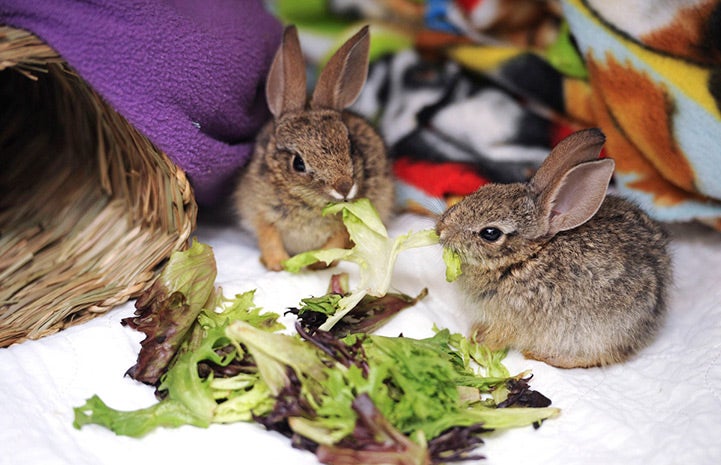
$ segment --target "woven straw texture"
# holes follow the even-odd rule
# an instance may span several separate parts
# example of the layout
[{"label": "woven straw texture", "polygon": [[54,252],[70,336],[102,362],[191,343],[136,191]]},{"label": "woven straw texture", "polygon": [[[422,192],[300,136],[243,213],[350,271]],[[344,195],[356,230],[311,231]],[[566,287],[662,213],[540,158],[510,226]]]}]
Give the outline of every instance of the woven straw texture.
[{"label": "woven straw texture", "polygon": [[0,348],[27,339],[36,339],[81,322],[137,296],[152,283],[160,267],[173,251],[185,248],[196,223],[197,206],[184,172],[110,107],[47,45],[27,31],[0,26]]}]

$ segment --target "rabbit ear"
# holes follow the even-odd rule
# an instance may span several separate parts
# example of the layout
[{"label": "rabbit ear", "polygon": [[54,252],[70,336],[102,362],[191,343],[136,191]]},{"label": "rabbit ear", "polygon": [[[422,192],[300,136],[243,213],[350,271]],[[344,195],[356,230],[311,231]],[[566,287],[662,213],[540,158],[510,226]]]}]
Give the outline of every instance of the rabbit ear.
[{"label": "rabbit ear", "polygon": [[278,50],[271,65],[266,83],[266,95],[269,108],[274,117],[278,117],[285,112],[302,110],[305,106],[306,98],[306,83],[305,64],[301,49],[296,27],[291,25],[285,29],[281,46]]},{"label": "rabbit ear", "polygon": [[368,69],[368,59],[370,42],[368,25],[366,25],[352,37],[332,56],[319,76],[318,81],[311,100],[311,108],[327,108],[341,110],[349,106],[356,100],[362,89],[367,77]]},{"label": "rabbit ear", "polygon": [[600,207],[606,195],[608,185],[614,170],[615,162],[611,159],[606,158],[580,164],[572,168],[555,184],[548,190],[541,194],[539,201],[542,211],[548,221],[549,229],[548,234],[553,235],[559,232],[575,228],[581,225],[593,217]]},{"label": "rabbit ear", "polygon": [[599,128],[592,128],[573,133],[564,139],[556,145],[531,180],[530,183],[535,192],[539,194],[547,189],[571,168],[581,163],[598,159],[601,149],[605,141],[605,136]]}]

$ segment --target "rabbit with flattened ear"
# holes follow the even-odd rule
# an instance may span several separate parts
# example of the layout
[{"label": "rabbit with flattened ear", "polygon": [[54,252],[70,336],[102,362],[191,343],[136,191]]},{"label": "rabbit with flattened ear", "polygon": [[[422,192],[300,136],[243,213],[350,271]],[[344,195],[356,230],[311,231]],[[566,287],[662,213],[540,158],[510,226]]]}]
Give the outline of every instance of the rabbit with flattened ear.
[{"label": "rabbit with flattened ear", "polygon": [[328,203],[365,197],[371,201],[384,222],[391,215],[394,199],[394,185],[384,142],[372,126],[362,118],[346,110],[357,98],[365,82],[368,70],[369,31],[366,25],[338,49],[320,74],[311,99],[307,102],[305,66],[296,28],[291,25],[285,29],[282,43],[272,63],[266,85],[267,100],[273,119],[261,129],[252,158],[240,175],[234,196],[234,204],[244,227],[256,234],[263,264],[270,270],[281,270],[283,261],[290,255],[313,249],[349,246],[349,238],[339,216],[322,216],[321,211]]},{"label": "rabbit with flattened ear", "polygon": [[487,184],[446,211],[437,223],[441,244],[459,254],[462,262],[459,284],[466,295],[474,323],[473,331],[477,339],[492,348],[513,347],[528,357],[559,367],[591,367],[624,361],[650,342],[663,322],[666,311],[666,294],[671,278],[671,261],[667,250],[669,239],[663,229],[631,202],[605,193],[615,167],[613,159],[598,159],[605,137],[599,129],[589,129],[574,133],[559,143],[528,183]]}]

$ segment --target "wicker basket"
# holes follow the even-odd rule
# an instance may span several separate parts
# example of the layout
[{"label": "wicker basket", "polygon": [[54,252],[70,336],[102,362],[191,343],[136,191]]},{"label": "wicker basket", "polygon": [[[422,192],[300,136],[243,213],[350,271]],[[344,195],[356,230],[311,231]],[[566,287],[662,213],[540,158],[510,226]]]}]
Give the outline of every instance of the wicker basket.
[{"label": "wicker basket", "polygon": [[26,31],[0,26],[0,348],[27,339],[36,339],[91,318],[138,295],[151,284],[160,266],[172,251],[185,248],[195,226],[197,207],[185,174],[122,117],[106,104],[50,47]]}]

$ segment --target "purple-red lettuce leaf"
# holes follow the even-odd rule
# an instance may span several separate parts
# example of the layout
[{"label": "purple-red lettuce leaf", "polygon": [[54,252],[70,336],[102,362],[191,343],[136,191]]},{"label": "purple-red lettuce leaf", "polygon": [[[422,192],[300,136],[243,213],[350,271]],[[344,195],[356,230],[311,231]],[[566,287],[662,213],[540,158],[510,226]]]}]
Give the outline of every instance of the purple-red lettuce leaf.
[{"label": "purple-red lettuce leaf", "polygon": [[189,249],[172,253],[167,263],[152,286],[137,299],[135,316],[123,319],[122,323],[144,333],[146,337],[141,343],[141,347],[136,364],[126,372],[132,378],[150,385],[156,385],[188,335],[199,314],[214,293],[214,283],[217,271],[214,255],[210,247],[195,240]]},{"label": "purple-red lettuce leaf", "polygon": [[325,464],[333,465],[430,465],[431,462],[427,447],[423,442],[419,443],[415,442],[394,427],[375,405],[369,395],[361,394],[353,400],[352,407],[358,417],[352,434],[336,444],[331,445],[321,444],[316,451],[316,455],[319,461]]},{"label": "purple-red lettuce leaf", "polygon": [[[390,319],[404,309],[413,306],[427,295],[428,291],[424,288],[415,298],[402,293],[389,292],[380,297],[366,295],[337,322],[329,331],[337,337],[343,337],[350,334],[363,333],[372,333],[381,327]],[[288,313],[296,314],[303,328],[307,331],[314,332],[324,325],[328,318],[338,311],[341,299],[349,295],[347,272],[332,275],[327,295],[301,299],[301,306],[288,309]]]}]

